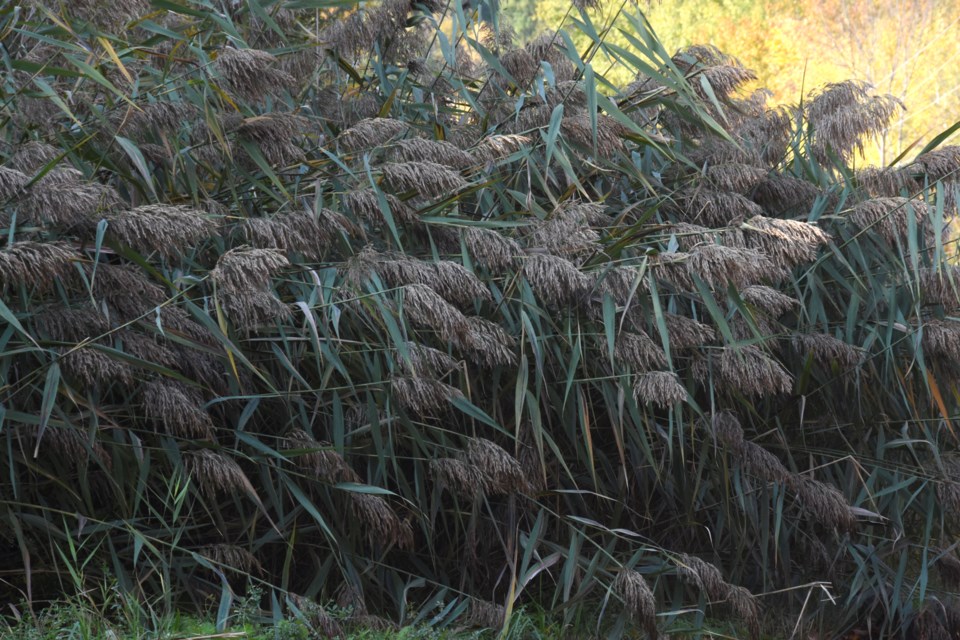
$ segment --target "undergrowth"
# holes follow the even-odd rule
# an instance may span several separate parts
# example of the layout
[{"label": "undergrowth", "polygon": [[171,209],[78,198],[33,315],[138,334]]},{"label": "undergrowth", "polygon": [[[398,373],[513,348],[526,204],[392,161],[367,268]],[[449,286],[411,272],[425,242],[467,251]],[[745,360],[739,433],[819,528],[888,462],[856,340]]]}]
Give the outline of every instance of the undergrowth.
[{"label": "undergrowth", "polygon": [[[558,30],[521,44],[498,18],[495,3],[305,0],[34,0],[0,5],[0,289],[0,571],[0,600],[31,603],[95,591],[108,578],[158,620],[178,610],[211,610],[221,631],[251,592],[270,621],[307,611],[323,634],[421,625],[510,630],[522,606],[541,607],[567,627],[609,637],[707,630],[709,619],[727,618],[749,638],[767,632],[840,633],[859,626],[891,637],[934,638],[960,630],[956,538],[960,499],[960,459],[955,452],[960,331],[952,236],[960,152],[939,136],[889,167],[855,167],[858,148],[904,106],[855,80],[813,89],[800,105],[768,106],[765,94],[739,91],[754,75],[733,57],[706,45],[668,54],[637,7],[577,1]],[[618,87],[603,77],[610,65],[631,69],[636,81]],[[590,47],[577,51],[567,29],[585,33]],[[630,42],[628,49],[607,41],[614,29]]]}]

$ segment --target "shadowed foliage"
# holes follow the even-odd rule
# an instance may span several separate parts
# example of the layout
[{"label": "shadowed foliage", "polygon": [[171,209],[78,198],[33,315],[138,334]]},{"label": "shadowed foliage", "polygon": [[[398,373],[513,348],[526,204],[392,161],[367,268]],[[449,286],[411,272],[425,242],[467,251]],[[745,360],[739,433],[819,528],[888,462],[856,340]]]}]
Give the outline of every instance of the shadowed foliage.
[{"label": "shadowed foliage", "polygon": [[[524,602],[551,609],[567,623],[612,636],[701,629],[708,618],[724,617],[751,638],[783,628],[842,632],[857,625],[923,639],[940,627],[958,634],[955,539],[960,511],[960,462],[955,453],[960,327],[948,222],[956,211],[958,150],[931,147],[893,167],[856,169],[844,164],[902,105],[853,81],[819,88],[799,106],[774,107],[738,89],[754,75],[711,46],[667,54],[639,12],[602,20],[593,2],[575,2],[566,27],[579,29],[593,44],[579,52],[562,29],[522,45],[482,7],[388,0],[356,5],[312,0],[97,2],[32,1],[3,8],[0,199],[0,374],[0,553],[4,599],[36,602],[116,576],[120,588],[158,609],[215,606],[220,621],[251,584],[264,588],[263,607],[275,616],[335,602],[366,627],[426,622],[501,627]],[[636,71],[635,83],[616,88],[601,75],[612,60]],[[618,28],[633,45],[628,50],[603,39]]]}]

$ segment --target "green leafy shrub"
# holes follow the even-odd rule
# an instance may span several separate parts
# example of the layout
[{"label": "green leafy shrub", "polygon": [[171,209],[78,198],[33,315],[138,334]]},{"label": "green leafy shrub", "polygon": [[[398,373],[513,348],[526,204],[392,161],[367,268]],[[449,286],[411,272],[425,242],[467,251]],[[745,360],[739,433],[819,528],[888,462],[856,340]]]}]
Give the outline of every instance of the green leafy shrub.
[{"label": "green leafy shrub", "polygon": [[[866,621],[888,633],[928,634],[958,626],[950,588],[960,573],[952,541],[960,505],[960,465],[954,455],[959,325],[946,222],[954,212],[958,150],[934,144],[895,168],[849,168],[863,138],[877,132],[901,105],[854,82],[822,87],[798,107],[767,107],[763,94],[739,95],[751,72],[714,48],[697,47],[669,56],[638,12],[595,26],[588,5],[570,12],[593,45],[579,53],[563,30],[520,45],[485,3],[472,15],[459,6],[389,0],[362,6],[314,1],[84,1],[3,7],[2,304],[0,423],[4,567],[24,567],[8,594],[36,601],[115,576],[122,590],[163,609],[212,606],[222,627],[247,586],[260,585],[268,611],[308,611],[317,630],[334,637],[341,625],[316,603],[335,602],[366,628],[425,622],[500,628],[522,602],[556,609],[566,623],[612,635],[701,628],[707,614],[729,616],[752,637],[783,622],[840,631]],[[633,85],[613,87],[600,72],[611,60],[635,70]],[[629,50],[603,41],[617,27],[633,45]]]}]

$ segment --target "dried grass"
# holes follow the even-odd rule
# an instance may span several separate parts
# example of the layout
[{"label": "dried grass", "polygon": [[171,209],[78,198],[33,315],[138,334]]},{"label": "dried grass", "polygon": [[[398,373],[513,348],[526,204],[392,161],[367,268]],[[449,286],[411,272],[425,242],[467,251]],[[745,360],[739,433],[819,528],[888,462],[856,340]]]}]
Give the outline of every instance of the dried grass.
[{"label": "dried grass", "polygon": [[551,307],[570,307],[578,305],[585,298],[592,288],[592,280],[569,261],[558,256],[539,254],[528,256],[524,261],[522,272],[537,298]]},{"label": "dried grass", "polygon": [[167,433],[186,439],[198,438],[204,440],[215,441],[215,428],[210,416],[205,409],[202,395],[196,390],[183,383],[158,378],[144,385],[141,391],[144,413],[147,419],[163,427]]},{"label": "dried grass", "polygon": [[731,346],[723,349],[719,358],[718,369],[719,376],[724,386],[748,397],[760,397],[772,394],[789,392],[793,386],[793,379],[781,364],[768,356],[755,345],[736,347]]},{"label": "dried grass", "polygon": [[279,93],[295,84],[294,78],[279,67],[276,57],[265,51],[253,49],[238,49],[231,47],[226,47],[219,52],[214,67],[223,78],[226,89],[234,96],[250,102],[260,102],[270,95]]},{"label": "dried grass", "polygon": [[398,193],[412,192],[419,197],[430,199],[452,196],[466,188],[469,184],[460,174],[443,165],[431,162],[419,161],[415,162],[387,163],[380,167],[386,185]]},{"label": "dried grass", "polygon": [[633,392],[638,403],[651,404],[661,408],[669,407],[687,400],[687,391],[675,373],[667,371],[650,371],[638,375],[635,379],[633,387]]},{"label": "dried grass", "polygon": [[653,593],[642,574],[632,569],[621,569],[613,583],[613,590],[623,601],[627,615],[647,632],[650,638],[657,638],[656,619],[656,607]]},{"label": "dried grass", "polygon": [[62,243],[21,241],[13,244],[8,244],[0,253],[0,288],[20,284],[32,287],[45,288],[56,280],[65,278],[69,275],[72,265],[79,257],[68,245]]}]

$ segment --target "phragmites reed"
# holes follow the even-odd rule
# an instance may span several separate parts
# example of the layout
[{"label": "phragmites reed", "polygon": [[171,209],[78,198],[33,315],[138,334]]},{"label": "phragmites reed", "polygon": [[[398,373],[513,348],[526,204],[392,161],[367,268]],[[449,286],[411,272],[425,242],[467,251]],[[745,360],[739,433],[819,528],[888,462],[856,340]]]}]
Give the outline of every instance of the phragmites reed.
[{"label": "phragmites reed", "polygon": [[224,79],[227,90],[233,95],[250,102],[259,102],[269,95],[278,93],[284,89],[291,87],[296,82],[292,76],[278,67],[278,62],[275,56],[265,51],[253,49],[239,49],[231,47],[226,47],[220,51],[215,63],[215,68]]},{"label": "phragmites reed", "polygon": [[775,264],[792,268],[815,260],[819,249],[830,241],[830,236],[816,225],[793,220],[770,218],[763,216],[754,216],[746,221],[741,227],[748,246],[767,254]]},{"label": "phragmites reed", "polygon": [[872,230],[877,233],[889,243],[895,245],[899,242],[905,242],[909,231],[908,216],[913,217],[919,230],[925,231],[928,212],[926,203],[901,197],[889,197],[887,198],[876,198],[862,202],[853,207],[849,214],[849,219],[851,223],[861,230]]},{"label": "phragmites reed", "polygon": [[120,198],[112,188],[98,183],[82,181],[77,171],[70,169],[54,169],[30,187],[19,201],[20,209],[25,220],[35,222],[44,222],[67,229],[78,227],[95,225],[97,215],[103,212],[110,213],[120,206]]},{"label": "phragmites reed", "polygon": [[358,483],[362,480],[358,475],[340,454],[334,450],[330,444],[317,441],[306,432],[300,429],[294,429],[286,435],[284,449],[287,455],[293,458],[301,469],[315,475],[318,479],[331,484],[342,482],[353,482]]},{"label": "phragmites reed", "polygon": [[214,441],[214,426],[210,416],[204,408],[203,398],[198,391],[180,382],[157,379],[145,384],[141,391],[145,417],[163,427],[169,433],[185,439],[197,438]]},{"label": "phragmites reed", "polygon": [[390,379],[390,386],[391,394],[399,406],[415,415],[427,415],[441,413],[449,410],[451,402],[458,399],[463,399],[464,395],[460,389],[431,378],[416,376],[403,376]]},{"label": "phragmites reed", "polygon": [[392,194],[385,194],[377,190],[371,188],[354,190],[344,195],[344,203],[347,209],[357,218],[374,227],[380,227],[387,215],[400,222],[410,223],[417,222],[417,215],[414,209]]},{"label": "phragmites reed", "polygon": [[670,406],[687,400],[687,391],[675,373],[667,371],[650,371],[638,375],[634,381],[633,392],[639,403],[652,404],[662,408]]},{"label": "phragmites reed", "polygon": [[468,500],[473,500],[488,493],[488,479],[481,469],[470,463],[456,458],[437,458],[430,461],[430,473],[439,484],[458,496]]},{"label": "phragmites reed", "polygon": [[645,630],[649,638],[654,640],[658,637],[656,625],[656,607],[653,593],[642,574],[634,570],[625,568],[620,570],[613,584],[613,590],[623,601],[628,616]]},{"label": "phragmites reed", "polygon": [[856,525],[856,519],[842,493],[836,488],[808,477],[800,475],[793,478],[796,494],[802,508],[816,522],[827,528],[844,532],[852,531]]},{"label": "phragmites reed", "polygon": [[223,454],[207,449],[196,450],[183,453],[183,464],[188,475],[198,486],[201,492],[211,497],[218,494],[233,493],[241,490],[252,496],[256,495],[253,486],[240,466],[234,459]]},{"label": "phragmites reed", "polygon": [[918,328],[921,333],[920,344],[925,354],[951,362],[957,362],[960,358],[960,322],[946,320],[928,319]]},{"label": "phragmites reed", "polygon": [[425,161],[446,166],[458,170],[466,170],[478,164],[476,159],[469,153],[449,142],[437,140],[429,140],[421,138],[411,138],[398,141],[392,149],[395,160],[399,162],[418,162]]},{"label": "phragmites reed", "polygon": [[503,448],[491,441],[481,438],[471,438],[462,457],[463,461],[479,469],[486,478],[485,486],[488,492],[495,494],[502,494],[529,491],[530,487],[521,464]]},{"label": "phragmites reed", "polygon": [[757,397],[772,394],[789,392],[793,385],[793,379],[780,363],[770,357],[757,347],[752,345],[738,347],[730,346],[722,349],[719,359],[718,371],[720,379],[726,387],[749,397]]},{"label": "phragmites reed", "polygon": [[551,306],[558,307],[569,307],[578,305],[592,288],[592,280],[567,259],[552,255],[536,254],[525,258],[522,270],[523,275],[538,299]]},{"label": "phragmites reed", "polygon": [[396,350],[394,359],[397,366],[405,368],[414,376],[435,377],[440,377],[458,368],[458,362],[445,352],[431,347],[408,341],[405,345],[405,351]]},{"label": "phragmites reed", "polygon": [[29,178],[23,173],[15,169],[4,167],[0,167],[0,201],[5,201],[20,193],[29,181]]},{"label": "phragmites reed", "polygon": [[825,366],[835,364],[842,369],[852,369],[858,365],[862,357],[861,351],[840,339],[828,334],[796,334],[791,338],[793,347],[801,356],[810,355],[817,362]]},{"label": "phragmites reed", "polygon": [[[767,179],[768,172],[764,168],[738,163],[724,163],[707,168],[705,174],[708,181],[718,190],[724,192],[732,192],[747,195]],[[810,184],[803,181],[804,185]]]},{"label": "phragmites reed", "polygon": [[470,227],[462,231],[462,237],[468,252],[478,265],[494,273],[501,273],[505,271],[516,269],[519,265],[523,250],[519,243],[495,230],[475,227]]},{"label": "phragmites reed", "polygon": [[133,371],[127,364],[111,357],[100,350],[90,347],[69,350],[64,353],[60,360],[61,366],[64,374],[80,383],[84,388],[92,390],[98,388],[104,391],[110,383],[115,382],[128,386],[133,385]]},{"label": "phragmites reed", "polygon": [[799,301],[770,287],[759,285],[751,285],[740,290],[739,294],[745,302],[763,311],[773,317],[778,317],[798,306]]},{"label": "phragmites reed", "polygon": [[429,287],[425,285],[413,284],[403,287],[403,313],[406,318],[416,325],[432,329],[445,341],[462,345],[468,332],[469,323],[466,316]]},{"label": "phragmites reed", "polygon": [[298,163],[304,159],[304,152],[296,143],[306,131],[309,122],[305,117],[290,113],[271,113],[244,119],[236,131],[240,142],[247,141],[256,147],[270,166],[286,166]]},{"label": "phragmites reed", "polygon": [[777,214],[797,208],[806,212],[809,208],[821,195],[820,189],[815,184],[790,176],[775,175],[764,177],[752,191],[752,199],[767,210]]},{"label": "phragmites reed", "polygon": [[516,339],[497,323],[480,317],[468,317],[464,335],[458,347],[470,355],[470,359],[476,364],[491,369],[497,367],[507,367],[516,365],[518,358],[516,351]]},{"label": "phragmites reed", "polygon": [[156,204],[158,205],[145,205],[124,211],[107,214],[107,234],[147,256],[155,252],[170,259],[181,254],[188,248],[213,235],[218,224],[205,213],[188,206]]},{"label": "phragmites reed", "polygon": [[289,262],[283,254],[276,250],[245,247],[238,247],[224,253],[219,259],[216,266],[210,273],[210,277],[217,285],[226,289],[237,291],[268,287],[272,276],[279,271],[290,266]]},{"label": "phragmites reed", "polygon": [[960,585],[960,560],[953,549],[940,549],[938,550],[933,550],[937,556],[934,562],[943,580],[953,586]]},{"label": "phragmites reed", "polygon": [[747,473],[766,482],[785,484],[792,480],[793,476],[790,472],[776,456],[754,442],[743,440],[733,451],[734,458],[741,464]]},{"label": "phragmites reed", "polygon": [[725,446],[736,450],[740,448],[744,441],[744,432],[739,420],[734,414],[728,411],[721,411],[714,414],[710,421],[710,426],[712,433],[716,440]]},{"label": "phragmites reed", "polygon": [[707,599],[717,601],[726,599],[731,588],[723,578],[722,574],[716,566],[697,557],[682,553],[677,564],[678,574],[684,581],[694,585],[706,595]]},{"label": "phragmites reed", "polygon": [[493,162],[507,157],[525,148],[530,142],[530,137],[517,134],[495,134],[483,138],[477,145],[473,152],[474,156],[487,162]]},{"label": "phragmites reed", "polygon": [[385,183],[394,191],[398,193],[412,192],[419,197],[430,199],[454,195],[468,186],[468,182],[457,172],[443,165],[432,162],[422,161],[415,162],[387,163],[380,167]]},{"label": "phragmites reed", "polygon": [[864,150],[864,139],[881,133],[898,110],[903,108],[903,104],[891,95],[878,96],[869,94],[870,84],[853,81],[830,84],[818,95],[806,103],[806,115],[812,127],[812,154],[822,164],[829,164],[831,153],[846,161],[856,151],[862,154]]},{"label": "phragmites reed", "polygon": [[945,310],[950,311],[960,308],[960,267],[944,265],[940,268],[924,268],[919,270],[918,286],[921,298],[925,303],[943,306]]},{"label": "phragmites reed", "polygon": [[764,214],[762,208],[741,194],[715,190],[704,187],[700,187],[678,195],[678,204],[682,208],[684,221],[714,227],[726,226],[735,220],[748,218]]},{"label": "phragmites reed", "polygon": [[[663,313],[663,321],[667,336],[667,341],[671,350],[677,350],[690,349],[711,344],[716,341],[716,332],[711,326],[681,315],[670,313]],[[654,319],[650,324],[660,339],[660,327]]]},{"label": "phragmites reed", "polygon": [[584,149],[593,149],[596,140],[596,152],[600,157],[609,158],[625,148],[622,136],[625,131],[624,127],[617,121],[606,115],[598,115],[595,131],[589,115],[583,114],[563,117],[560,127],[565,140]]},{"label": "phragmites reed", "polygon": [[666,358],[662,348],[655,343],[645,332],[622,332],[617,335],[614,345],[614,351],[613,355],[616,362],[622,366],[630,366],[637,372],[643,372],[666,365]]},{"label": "phragmites reed", "polygon": [[41,336],[59,341],[79,342],[105,334],[110,331],[110,324],[107,317],[98,309],[90,305],[72,308],[66,308],[59,305],[53,305],[37,311],[33,318],[34,325]]},{"label": "phragmites reed", "polygon": [[8,245],[0,251],[0,288],[16,284],[38,287],[46,287],[55,279],[67,277],[73,263],[79,256],[66,245],[60,243],[23,241]]},{"label": "phragmites reed", "polygon": [[17,147],[15,152],[10,158],[8,164],[9,168],[26,174],[33,174],[43,167],[53,162],[62,154],[56,147],[39,141],[29,141]]},{"label": "phragmites reed", "polygon": [[531,232],[526,235],[527,247],[544,249],[551,254],[571,258],[599,251],[599,234],[588,226],[588,210],[582,206],[573,205],[558,208],[549,218],[534,225]]},{"label": "phragmites reed", "polygon": [[230,569],[245,574],[254,573],[261,576],[264,572],[264,568],[255,555],[245,548],[236,545],[226,544],[207,545],[198,552],[220,568]]},{"label": "phragmites reed", "polygon": [[784,274],[782,268],[778,268],[764,253],[756,250],[736,248],[713,244],[706,244],[693,249],[686,262],[691,278],[697,276],[712,288],[725,289],[729,284],[739,288],[764,280],[779,280]]},{"label": "phragmites reed", "polygon": [[353,514],[363,526],[365,536],[370,544],[384,546],[395,545],[403,549],[411,549],[413,542],[413,532],[408,522],[401,521],[385,499],[381,496],[362,493],[351,492],[349,496]]},{"label": "phragmites reed", "polygon": [[399,135],[407,130],[409,125],[404,121],[387,118],[371,118],[362,120],[340,134],[336,140],[342,150],[349,152],[364,150],[380,145]]},{"label": "phragmites reed", "polygon": [[291,309],[271,292],[266,290],[248,289],[228,289],[223,290],[219,297],[220,304],[225,314],[240,331],[248,332],[274,323],[288,320],[292,315]]},{"label": "phragmites reed", "polygon": [[338,213],[323,209],[315,217],[310,211],[303,211],[280,214],[270,218],[248,218],[241,224],[241,232],[246,240],[254,247],[265,249],[277,249],[286,253],[299,253],[310,259],[319,260],[326,252],[338,233],[354,234],[358,232],[355,226]]}]

